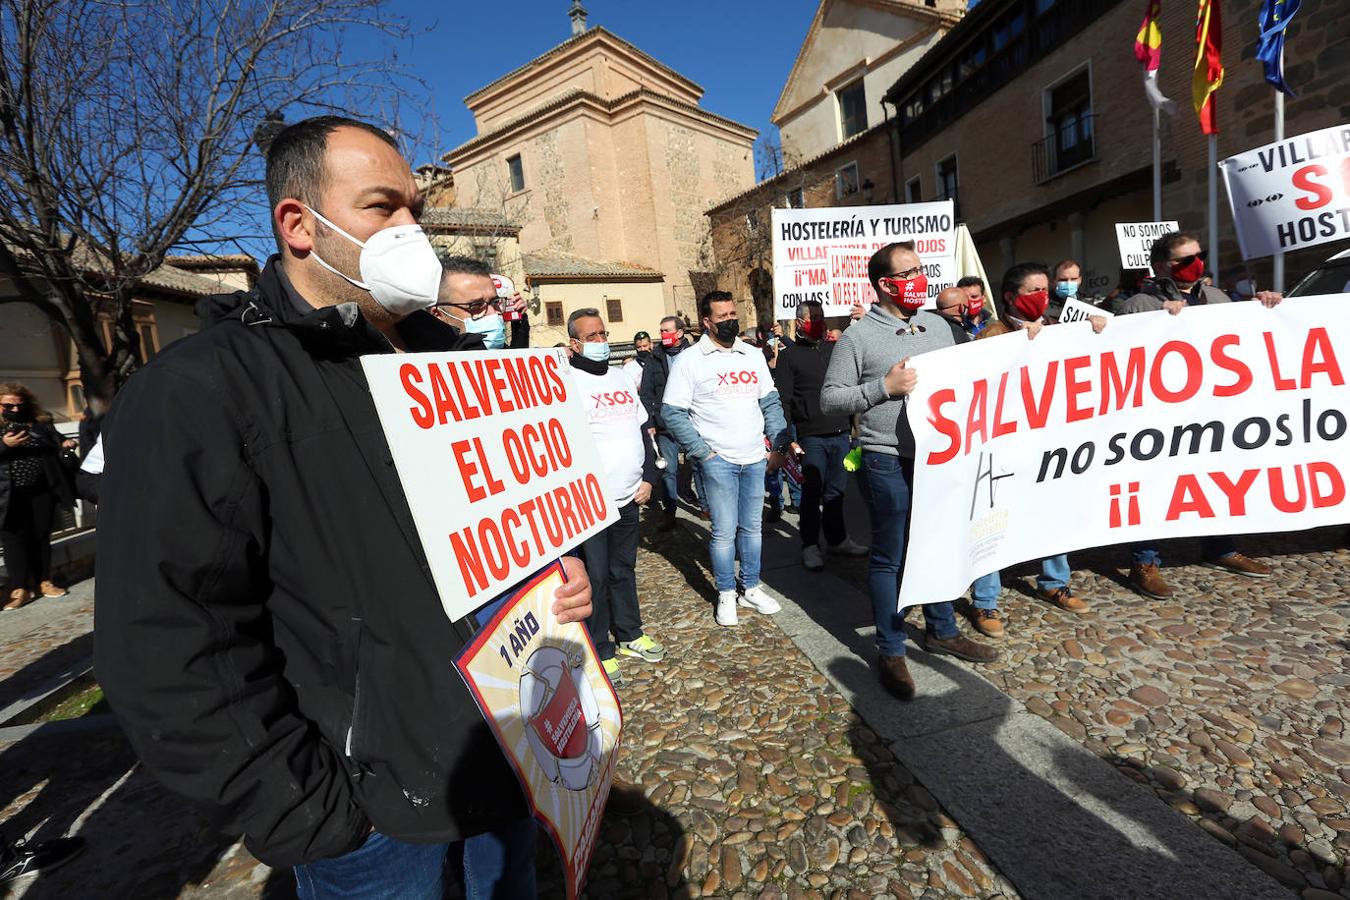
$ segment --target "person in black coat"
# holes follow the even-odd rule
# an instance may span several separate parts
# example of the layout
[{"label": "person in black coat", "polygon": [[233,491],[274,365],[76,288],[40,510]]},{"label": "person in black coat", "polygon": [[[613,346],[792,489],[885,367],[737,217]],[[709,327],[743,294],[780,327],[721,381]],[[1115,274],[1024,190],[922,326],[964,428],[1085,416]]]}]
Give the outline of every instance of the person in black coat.
[{"label": "person in black coat", "polygon": [[[660,412],[666,385],[674,358],[689,346],[683,321],[678,316],[668,316],[660,321],[660,342],[653,347],[650,359],[643,368],[639,397],[648,414],[648,433],[656,442],[656,447],[664,464],[661,470],[663,515],[661,530],[669,530],[675,526],[679,492],[679,444],[664,426]],[[695,467],[693,475],[698,488],[699,504],[704,504],[700,473]],[[708,519],[707,508],[702,506],[702,517]]]},{"label": "person in black coat", "polygon": [[16,609],[30,603],[35,596],[60,597],[68,592],[51,582],[51,535],[58,505],[71,505],[74,501],[71,483],[72,441],[64,440],[41,409],[33,392],[20,383],[0,384],[0,411],[3,415],[3,430],[0,437],[0,538],[9,580],[8,594],[4,609]]}]

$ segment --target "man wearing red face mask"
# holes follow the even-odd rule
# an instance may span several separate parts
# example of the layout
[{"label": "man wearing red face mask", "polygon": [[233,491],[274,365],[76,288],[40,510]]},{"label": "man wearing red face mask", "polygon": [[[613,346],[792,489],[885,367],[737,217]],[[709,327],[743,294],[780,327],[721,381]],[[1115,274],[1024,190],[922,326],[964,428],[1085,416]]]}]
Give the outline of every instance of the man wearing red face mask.
[{"label": "man wearing red face mask", "polygon": [[[1143,281],[1138,292],[1123,303],[1122,314],[1166,310],[1175,315],[1191,305],[1232,302],[1226,292],[1203,283],[1206,252],[1202,249],[1197,236],[1188,232],[1171,232],[1160,237],[1153,245],[1150,255],[1154,276]],[[1272,575],[1272,567],[1239,553],[1231,536],[1209,536],[1202,539],[1201,551],[1210,566],[1255,579]],[[1146,543],[1132,546],[1132,563],[1128,584],[1139,593],[1157,599],[1169,599],[1174,591],[1160,575],[1161,558],[1156,544]],[[1256,298],[1264,305],[1271,308],[1280,302],[1281,295],[1274,292],[1261,292]]]},{"label": "man wearing red face mask", "polygon": [[[907,634],[903,616],[897,612],[898,587],[904,564],[915,450],[905,405],[919,377],[909,363],[914,355],[955,345],[965,339],[958,325],[934,313],[920,310],[928,300],[927,281],[918,257],[910,246],[894,243],[877,250],[869,262],[868,275],[878,300],[840,338],[829,361],[821,394],[821,411],[826,415],[847,416],[861,413],[862,485],[870,513],[872,529],[868,582],[876,627],[879,677],[886,690],[902,701],[913,697],[915,688],[905,660]],[[923,605],[927,649],[979,663],[997,659],[997,650],[964,637],[957,624],[951,600]]]}]

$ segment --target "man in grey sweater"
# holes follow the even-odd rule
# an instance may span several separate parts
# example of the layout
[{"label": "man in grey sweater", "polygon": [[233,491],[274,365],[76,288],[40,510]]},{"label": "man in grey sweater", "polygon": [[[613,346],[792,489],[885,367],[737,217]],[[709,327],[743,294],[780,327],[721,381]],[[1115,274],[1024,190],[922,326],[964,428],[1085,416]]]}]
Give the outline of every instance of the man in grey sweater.
[{"label": "man in grey sweater", "polygon": [[[862,486],[869,508],[872,530],[868,579],[876,626],[880,681],[891,694],[904,701],[914,696],[914,682],[907,669],[904,618],[897,610],[899,583],[904,563],[914,461],[914,440],[906,415],[907,398],[917,382],[917,373],[909,364],[912,356],[957,344],[966,339],[961,329],[941,316],[920,309],[927,300],[927,282],[918,257],[909,245],[894,243],[877,250],[869,262],[869,278],[879,300],[843,334],[831,357],[820,398],[825,415],[861,414]],[[925,604],[926,649],[979,663],[997,659],[997,650],[964,637],[957,625],[951,600]]]}]

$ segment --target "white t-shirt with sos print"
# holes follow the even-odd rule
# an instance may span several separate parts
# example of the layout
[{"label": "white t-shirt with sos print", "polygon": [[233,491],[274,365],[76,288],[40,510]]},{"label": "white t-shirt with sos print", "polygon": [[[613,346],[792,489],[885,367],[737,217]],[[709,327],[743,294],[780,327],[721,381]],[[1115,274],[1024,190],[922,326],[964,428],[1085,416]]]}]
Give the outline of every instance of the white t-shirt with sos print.
[{"label": "white t-shirt with sos print", "polygon": [[689,410],[691,422],[705,442],[722,458],[736,465],[752,464],[765,458],[764,422],[759,400],[775,391],[772,375],[761,351],[737,339],[730,348],[721,348],[706,334],[695,345],[678,355],[673,362],[662,403]]},{"label": "white t-shirt with sos print", "polygon": [[644,427],[648,417],[631,379],[618,368],[610,367],[604,375],[597,376],[572,366],[574,382],[582,397],[591,431],[595,439],[606,474],[606,486],[613,501],[622,507],[632,500],[642,481],[646,435]]}]

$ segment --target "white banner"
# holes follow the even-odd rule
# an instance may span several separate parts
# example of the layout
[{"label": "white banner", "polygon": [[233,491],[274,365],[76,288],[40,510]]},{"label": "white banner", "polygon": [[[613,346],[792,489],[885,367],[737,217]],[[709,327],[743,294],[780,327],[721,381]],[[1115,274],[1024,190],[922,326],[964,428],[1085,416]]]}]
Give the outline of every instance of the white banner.
[{"label": "white banner", "polygon": [[1150,252],[1155,241],[1164,234],[1180,230],[1178,221],[1119,223],[1115,224],[1122,268],[1129,270],[1151,270]]},{"label": "white banner", "polygon": [[1104,309],[1074,298],[1070,298],[1064,302],[1058,321],[1060,323],[1067,323],[1087,320],[1093,317],[1113,318],[1114,314]]},{"label": "white banner", "polygon": [[955,599],[978,577],[1008,565],[1089,547],[1198,535],[1297,530],[1348,522],[1350,371],[1350,294],[1292,299],[1271,310],[1256,303],[1223,304],[1117,317],[1098,335],[1084,322],[1046,327],[1033,341],[1020,332],[929,353],[911,360],[919,380],[908,404],[908,419],[916,439],[912,516],[900,606]]},{"label": "white banner", "polygon": [[1220,163],[1244,260],[1350,238],[1350,123],[1327,128],[1270,144],[1230,157]]},{"label": "white banner", "polygon": [[954,285],[961,275],[957,272],[954,205],[950,200],[926,203],[799,209],[773,209],[771,214],[776,319],[795,319],[797,305],[811,299],[823,304],[825,316],[847,315],[854,304],[870,305],[876,298],[867,275],[868,260],[876,250],[892,242],[913,242],[928,280],[929,307],[940,290]]},{"label": "white banner", "polygon": [[462,617],[615,521],[616,511],[604,488],[604,471],[564,349],[454,353],[384,354],[361,357],[371,392],[445,611],[452,621]]}]

